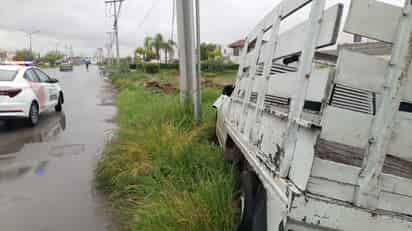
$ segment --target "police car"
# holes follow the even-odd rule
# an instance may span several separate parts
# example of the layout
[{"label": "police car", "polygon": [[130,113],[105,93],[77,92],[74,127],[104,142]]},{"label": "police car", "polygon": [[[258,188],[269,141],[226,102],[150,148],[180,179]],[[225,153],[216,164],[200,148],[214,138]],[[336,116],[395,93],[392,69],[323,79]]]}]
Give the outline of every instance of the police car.
[{"label": "police car", "polygon": [[40,114],[46,111],[53,110],[57,112],[62,111],[62,105],[64,102],[64,96],[62,88],[58,85],[58,80],[50,77],[44,72],[38,68],[33,66],[31,62],[7,62],[0,65],[0,120],[5,120],[17,118],[23,118],[27,121],[29,125],[34,126],[38,123]]}]

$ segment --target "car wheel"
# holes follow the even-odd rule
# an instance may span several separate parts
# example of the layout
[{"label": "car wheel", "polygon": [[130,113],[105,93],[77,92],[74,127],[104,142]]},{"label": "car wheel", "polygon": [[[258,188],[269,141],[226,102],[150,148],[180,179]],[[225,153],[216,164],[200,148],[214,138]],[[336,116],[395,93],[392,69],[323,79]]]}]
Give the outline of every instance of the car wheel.
[{"label": "car wheel", "polygon": [[39,120],[39,109],[37,104],[33,102],[30,107],[29,117],[28,118],[28,122],[30,126],[36,126],[38,124]]},{"label": "car wheel", "polygon": [[61,93],[59,96],[58,103],[55,107],[55,111],[57,112],[61,112],[62,110],[62,100],[63,102],[62,98]]}]

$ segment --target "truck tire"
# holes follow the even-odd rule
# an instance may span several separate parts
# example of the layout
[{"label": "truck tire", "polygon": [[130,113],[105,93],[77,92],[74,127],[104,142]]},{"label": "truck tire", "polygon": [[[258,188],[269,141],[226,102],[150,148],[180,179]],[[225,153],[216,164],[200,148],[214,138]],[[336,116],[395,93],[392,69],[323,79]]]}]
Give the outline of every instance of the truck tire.
[{"label": "truck tire", "polygon": [[254,217],[255,203],[255,197],[257,181],[255,174],[249,171],[243,171],[240,175],[240,193],[239,197],[240,207],[240,214],[239,212],[240,217],[238,226],[237,231],[248,231],[252,230],[252,226]]},{"label": "truck tire", "polygon": [[256,192],[255,200],[257,203],[255,207],[254,215],[253,220],[252,227],[251,231],[267,231],[267,201],[266,192],[262,184],[260,184],[259,187],[257,194]]}]

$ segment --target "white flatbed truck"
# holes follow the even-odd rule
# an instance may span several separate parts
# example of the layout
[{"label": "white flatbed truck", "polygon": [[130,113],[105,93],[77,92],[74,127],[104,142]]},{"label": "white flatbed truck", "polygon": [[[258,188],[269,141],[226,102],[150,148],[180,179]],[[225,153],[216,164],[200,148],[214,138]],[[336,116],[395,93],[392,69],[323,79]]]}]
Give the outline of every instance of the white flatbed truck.
[{"label": "white flatbed truck", "polygon": [[[325,9],[325,0],[283,0],[255,28],[247,37],[235,86],[227,88],[214,105],[217,109],[217,120],[216,129],[219,142],[225,151],[225,158],[235,164],[240,171],[241,212],[239,230],[268,231],[295,231],[330,230],[359,231],[367,230],[380,231],[412,231],[412,135],[412,43],[412,23],[411,0],[405,0],[405,6],[401,7],[375,0],[352,0],[346,20],[342,22],[342,3]],[[336,63],[326,63],[319,59],[319,49],[336,44],[342,24],[344,32],[390,44],[392,53],[387,59],[344,49],[339,50]],[[283,32],[278,30],[288,18],[298,13],[301,8],[310,6],[310,15],[307,20]]]}]

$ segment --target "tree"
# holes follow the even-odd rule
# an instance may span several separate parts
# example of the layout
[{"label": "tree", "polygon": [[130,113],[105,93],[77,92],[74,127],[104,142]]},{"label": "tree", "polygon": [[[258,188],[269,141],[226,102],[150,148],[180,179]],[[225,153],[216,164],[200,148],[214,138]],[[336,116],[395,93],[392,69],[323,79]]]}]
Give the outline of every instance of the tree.
[{"label": "tree", "polygon": [[14,58],[14,61],[33,61],[35,56],[30,50],[26,49],[21,49],[23,50],[18,50],[17,49],[16,54]]},{"label": "tree", "polygon": [[51,67],[52,66],[56,65],[56,62],[59,60],[64,59],[64,54],[55,51],[51,51],[47,53],[40,60],[48,63],[50,63]]},{"label": "tree", "polygon": [[137,62],[141,60],[145,60],[146,55],[144,54],[146,54],[146,50],[144,48],[140,47],[138,47],[137,49],[136,47],[134,54],[135,58],[135,62]]},{"label": "tree", "polygon": [[164,46],[164,42],[165,44],[163,37],[159,32],[154,38],[152,42],[152,46],[155,51],[156,57],[159,61],[160,62],[161,55],[160,53]]},{"label": "tree", "polygon": [[214,59],[222,57],[222,51],[220,49],[216,49],[212,51],[209,51],[208,54],[208,59]]},{"label": "tree", "polygon": [[151,50],[153,48],[152,45],[153,38],[148,36],[149,37],[145,37],[144,42],[144,49],[149,50],[149,49]]},{"label": "tree", "polygon": [[148,62],[152,60],[157,58],[155,52],[154,52],[151,50],[147,50],[145,55],[146,57],[145,56],[145,61]]},{"label": "tree", "polygon": [[148,61],[152,60],[154,55],[153,50],[153,38],[148,36],[149,37],[145,37],[144,42],[144,54],[143,59],[144,61]]},{"label": "tree", "polygon": [[209,55],[210,53],[215,51],[216,50],[221,50],[218,47],[218,45],[211,43],[201,43],[200,50],[201,56],[201,60],[204,61],[210,59]]},{"label": "tree", "polygon": [[[168,64],[169,59],[171,59],[174,55],[174,50],[175,42],[173,40],[169,40],[163,44],[163,48],[165,55],[165,63]],[[170,56],[170,57],[168,56],[169,54]]]}]

